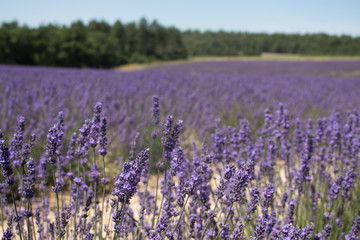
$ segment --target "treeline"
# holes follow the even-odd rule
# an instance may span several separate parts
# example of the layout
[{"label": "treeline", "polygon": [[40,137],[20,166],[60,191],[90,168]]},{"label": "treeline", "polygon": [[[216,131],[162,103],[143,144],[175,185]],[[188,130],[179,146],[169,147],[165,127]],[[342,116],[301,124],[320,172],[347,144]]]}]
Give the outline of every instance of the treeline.
[{"label": "treeline", "polygon": [[182,33],[182,38],[187,50],[188,56],[231,56],[254,55],[259,55],[264,52],[297,54],[308,55],[360,55],[360,37],[355,38],[348,36],[333,36],[325,34],[308,34],[304,35],[296,34],[266,34],[225,32],[221,31],[217,32],[212,32],[208,31],[203,33],[198,31],[186,31]]},{"label": "treeline", "polygon": [[58,26],[50,24],[36,28],[30,28],[26,26],[19,26],[18,22],[3,23],[0,29],[0,63],[15,64],[57,66],[76,67],[92,67],[107,68],[131,62],[143,62],[157,60],[167,60],[182,59],[187,57],[186,47],[183,44],[180,31],[173,27],[163,27],[155,21],[149,24],[145,19],[141,19],[138,23],[133,23],[124,24],[117,20],[112,26],[106,22],[93,20],[86,25],[81,21],[77,21],[68,26]]},{"label": "treeline", "polygon": [[189,56],[228,56],[259,55],[264,52],[287,53],[310,55],[360,55],[360,37],[355,38],[348,36],[332,36],[324,34],[310,34],[306,35],[290,34],[263,34],[226,32],[222,31],[212,32],[186,31],[182,32],[173,27],[165,27],[154,21],[150,23],[144,18],[138,22],[124,23],[117,21],[112,25],[106,22],[94,20],[85,25],[82,21],[77,21],[68,26],[60,26],[51,24],[32,28],[26,26],[20,26],[17,22],[3,23],[0,28],[0,63],[13,64],[82,67],[107,68],[127,63],[140,62],[150,62],[156,60],[168,60],[183,59]]}]

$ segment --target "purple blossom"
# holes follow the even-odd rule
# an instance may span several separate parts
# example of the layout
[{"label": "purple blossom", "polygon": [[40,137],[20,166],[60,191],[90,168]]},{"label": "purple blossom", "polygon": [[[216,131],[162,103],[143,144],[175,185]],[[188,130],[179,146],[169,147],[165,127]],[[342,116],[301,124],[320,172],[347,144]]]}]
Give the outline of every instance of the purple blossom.
[{"label": "purple blossom", "polygon": [[14,133],[13,137],[10,143],[10,157],[13,161],[13,163],[15,167],[19,167],[25,165],[25,163],[22,163],[21,160],[21,152],[23,145],[23,141],[24,137],[23,137],[25,125],[25,120],[23,116],[20,116],[17,120],[17,126]]},{"label": "purple blossom", "polygon": [[226,194],[227,199],[231,202],[234,203],[234,202],[238,202],[245,197],[245,189],[247,188],[249,181],[248,168],[246,165],[245,167],[238,170],[231,179],[230,183],[229,184],[229,190]]},{"label": "purple blossom", "polygon": [[265,216],[264,212],[267,212],[267,209],[270,207],[274,200],[275,187],[274,186],[272,183],[269,183],[266,188],[265,188],[263,192],[262,207],[263,208],[262,211]]},{"label": "purple blossom", "polygon": [[176,176],[179,169],[180,169],[181,165],[184,160],[184,154],[183,149],[179,146],[174,150],[175,152],[174,157],[171,161],[171,174],[172,176]]},{"label": "purple blossom", "polygon": [[257,188],[254,188],[250,190],[250,202],[248,204],[248,210],[247,208],[248,213],[254,213],[257,207],[260,200],[260,193]]},{"label": "purple blossom", "polygon": [[263,217],[259,217],[258,222],[256,226],[256,228],[254,232],[254,237],[255,235],[256,239],[261,239],[265,238],[265,233],[267,232],[265,232],[268,219],[267,221],[267,219]]},{"label": "purple blossom", "polygon": [[2,169],[2,173],[6,181],[10,186],[14,184],[15,182],[15,180],[13,176],[13,170],[12,165],[10,159],[10,153],[6,145],[4,140],[0,140],[0,165]]},{"label": "purple blossom", "polygon": [[82,186],[83,182],[83,178],[81,177],[75,177],[74,180],[75,185],[78,187]]},{"label": "purple blossom", "polygon": [[339,175],[335,180],[333,184],[331,186],[329,193],[332,199],[334,199],[334,200],[338,198],[338,194],[341,189],[344,177],[341,175]]},{"label": "purple blossom", "polygon": [[243,237],[245,226],[239,219],[236,223],[236,226],[232,233],[232,237],[231,235],[230,240],[239,240],[246,239]]},{"label": "purple blossom", "polygon": [[350,240],[359,239],[358,234],[360,231],[360,216],[356,216],[355,220],[354,221],[350,231],[349,232],[345,237],[346,240]]},{"label": "purple blossom", "polygon": [[147,161],[149,161],[149,149],[145,149],[144,151],[140,152],[135,160],[131,162],[126,162],[123,166],[123,170],[121,174],[117,176],[114,184],[115,188],[112,194],[118,197],[120,202],[130,203],[129,202],[137,190],[137,185],[140,181],[141,173],[142,169],[146,164]]},{"label": "purple blossom", "polygon": [[157,125],[159,124],[160,120],[159,121],[160,114],[159,101],[159,97],[157,96],[153,96],[152,99],[152,124]]},{"label": "purple blossom", "polygon": [[89,181],[92,182],[98,182],[100,177],[100,171],[99,173],[97,163],[94,163],[93,165],[92,163],[91,170],[89,177]]},{"label": "purple blossom", "polygon": [[353,187],[357,176],[356,175],[355,171],[351,169],[352,170],[347,170],[344,177],[342,184],[342,190],[341,197],[347,199],[351,198],[350,197],[351,190]]},{"label": "purple blossom", "polygon": [[36,167],[35,162],[33,158],[30,158],[28,162],[27,163],[28,170],[26,178],[24,180],[24,184],[25,186],[24,191],[24,195],[26,199],[32,199],[36,191],[35,189],[36,173]]},{"label": "purple blossom", "polygon": [[301,234],[300,235],[301,239],[302,239],[306,240],[311,238],[313,234],[314,227],[314,223],[310,222],[310,225],[305,227],[301,230]]},{"label": "purple blossom", "polygon": [[235,173],[236,169],[235,170],[235,166],[228,164],[224,170],[223,172],[223,176],[221,180],[220,181],[219,185],[215,192],[215,194],[218,198],[222,198],[223,197],[228,186],[228,184],[230,180]]},{"label": "purple blossom", "polygon": [[76,138],[76,133],[74,132],[71,137],[69,142],[69,146],[67,151],[67,155],[66,158],[67,162],[71,164],[73,162],[75,150]]},{"label": "purple blossom", "polygon": [[51,164],[55,164],[57,160],[58,152],[58,147],[60,139],[59,140],[58,133],[58,129],[56,125],[54,125],[51,129],[50,127],[47,137],[47,155],[48,163]]},{"label": "purple blossom", "polygon": [[99,143],[100,147],[99,149],[99,153],[101,156],[105,156],[107,153],[107,149],[108,141],[106,136],[107,132],[107,118],[105,117],[101,119],[100,128],[100,132]]},{"label": "purple blossom", "polygon": [[9,226],[3,234],[2,240],[12,240],[14,235],[11,228]]}]

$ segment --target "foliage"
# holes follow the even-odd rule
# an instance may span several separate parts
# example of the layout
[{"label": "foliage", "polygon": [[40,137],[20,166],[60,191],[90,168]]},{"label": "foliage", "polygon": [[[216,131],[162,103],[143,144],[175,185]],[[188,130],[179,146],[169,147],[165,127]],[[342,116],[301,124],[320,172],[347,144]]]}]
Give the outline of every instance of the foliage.
[{"label": "foliage", "polygon": [[325,34],[307,34],[303,35],[297,34],[273,34],[257,33],[235,32],[226,32],[222,31],[214,32],[209,31],[203,32],[189,30],[182,33],[183,41],[189,56],[240,56],[259,55],[264,52],[281,53],[308,55],[342,55],[355,56],[360,54],[360,37],[352,37],[344,35],[340,36],[333,36]]},{"label": "foliage", "polygon": [[285,53],[308,55],[345,55],[349,56],[360,55],[360,38],[347,36],[332,36],[324,34],[308,34],[304,35],[294,34],[276,34],[233,32],[226,32],[222,31],[214,32],[208,31],[204,32],[188,30],[182,32],[174,27],[165,27],[154,21],[150,23],[145,19],[141,19],[138,23],[133,22],[125,24],[117,20],[113,25],[106,22],[93,20],[86,25],[81,21],[74,22],[69,26],[62,26],[50,24],[32,28],[25,26],[19,26],[17,22],[3,23],[0,28],[0,63],[13,64],[76,67],[109,68],[127,63],[136,63],[150,62],[156,60],[167,60],[184,59],[188,56],[230,56],[259,55],[264,52]]},{"label": "foliage", "polygon": [[103,21],[90,21],[86,26],[82,21],[73,22],[70,26],[44,25],[37,28],[30,28],[26,26],[19,26],[17,22],[3,23],[0,29],[0,62],[10,64],[36,65],[53,66],[78,67],[107,68],[126,63],[137,62],[144,62],[156,60],[170,60],[186,58],[186,51],[183,45],[180,32],[176,29],[172,27],[164,27],[160,25],[155,21],[150,24],[143,18],[138,24],[134,23],[124,24],[118,21],[111,25]]}]

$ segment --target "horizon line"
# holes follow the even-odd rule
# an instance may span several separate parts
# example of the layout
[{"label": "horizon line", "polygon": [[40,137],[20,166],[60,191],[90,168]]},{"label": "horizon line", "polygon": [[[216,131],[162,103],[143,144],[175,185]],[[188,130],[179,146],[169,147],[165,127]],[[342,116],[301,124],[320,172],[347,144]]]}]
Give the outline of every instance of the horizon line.
[{"label": "horizon line", "polygon": [[104,22],[111,26],[118,21],[125,25],[129,24],[134,23],[138,24],[143,18],[150,24],[156,22],[161,26],[168,28],[175,28],[182,32],[193,31],[193,32],[197,31],[201,33],[212,32],[238,33],[252,34],[283,35],[302,35],[300,36],[309,35],[322,35],[342,37],[360,38],[360,34],[356,35],[348,33],[331,33],[324,31],[305,31],[307,32],[299,31],[286,31],[282,30],[276,31],[268,31],[264,30],[260,31],[254,30],[239,30],[219,28],[217,29],[210,29],[188,28],[182,28],[172,24],[167,25],[162,23],[155,18],[150,20],[144,17],[142,17],[137,20],[125,21],[118,19],[111,22],[105,19],[101,19],[93,18],[89,20],[79,19],[72,20],[71,23],[61,23],[54,21],[43,22],[36,24],[31,24],[17,20],[17,19],[1,21],[0,24],[2,25],[16,22],[20,27],[27,27],[31,29],[35,29],[44,26],[52,25],[58,27],[70,27],[74,23],[81,21],[84,25],[88,25],[91,21]]}]

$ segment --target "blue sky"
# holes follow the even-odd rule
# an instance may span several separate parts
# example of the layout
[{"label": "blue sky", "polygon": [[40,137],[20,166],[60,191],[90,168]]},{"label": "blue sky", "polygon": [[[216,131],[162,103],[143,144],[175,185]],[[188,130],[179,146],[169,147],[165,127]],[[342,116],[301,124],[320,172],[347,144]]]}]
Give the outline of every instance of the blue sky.
[{"label": "blue sky", "polygon": [[12,0],[2,2],[0,6],[0,22],[16,20],[20,23],[35,27],[41,24],[55,23],[68,25],[72,22],[80,19],[86,23],[93,19],[106,21],[112,24],[118,19],[125,23],[139,20],[142,16],[151,21],[155,19],[164,26],[174,26],[182,30],[188,29],[238,31],[275,33],[273,32],[290,33],[316,33],[320,32],[339,35],[344,34],[354,36],[360,36],[360,0],[255,0],[224,0],[220,1],[206,0],[127,0],[105,0],[101,1],[85,0],[61,0],[57,1],[45,0]]}]

